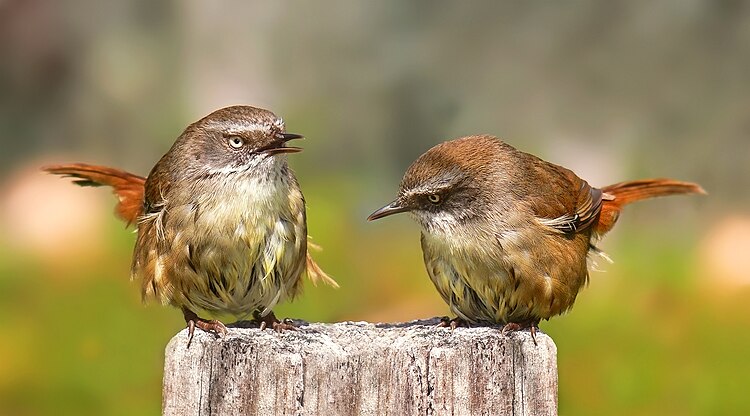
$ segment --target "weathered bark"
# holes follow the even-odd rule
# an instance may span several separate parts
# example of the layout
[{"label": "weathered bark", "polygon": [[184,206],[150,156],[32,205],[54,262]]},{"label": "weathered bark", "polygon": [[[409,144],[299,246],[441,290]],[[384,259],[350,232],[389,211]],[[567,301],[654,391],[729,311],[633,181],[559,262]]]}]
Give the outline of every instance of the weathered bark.
[{"label": "weathered bark", "polygon": [[557,415],[557,385],[556,348],[551,338],[541,332],[537,334],[538,345],[534,345],[528,330],[504,335],[498,329],[485,327],[449,329],[436,327],[437,319],[395,324],[346,323],[324,324],[297,322],[300,330],[278,333],[250,328],[231,328],[224,340],[198,330],[188,349],[186,330],[177,334],[167,346],[163,390],[163,414],[168,415],[544,415]]}]

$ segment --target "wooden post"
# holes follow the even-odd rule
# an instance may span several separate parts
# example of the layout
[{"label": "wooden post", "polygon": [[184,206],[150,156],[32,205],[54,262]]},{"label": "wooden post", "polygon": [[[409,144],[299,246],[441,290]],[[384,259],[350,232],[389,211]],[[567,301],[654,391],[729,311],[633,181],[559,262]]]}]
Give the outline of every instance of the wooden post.
[{"label": "wooden post", "polygon": [[189,349],[186,330],[178,333],[167,346],[163,387],[163,414],[168,415],[533,415],[557,415],[557,386],[556,347],[551,338],[541,332],[537,334],[538,345],[534,345],[528,330],[502,335],[500,329],[486,327],[449,329],[436,327],[438,319],[394,324],[346,323],[324,324],[296,322],[300,330],[280,333],[252,328],[230,328],[229,335],[222,339],[197,329]]}]

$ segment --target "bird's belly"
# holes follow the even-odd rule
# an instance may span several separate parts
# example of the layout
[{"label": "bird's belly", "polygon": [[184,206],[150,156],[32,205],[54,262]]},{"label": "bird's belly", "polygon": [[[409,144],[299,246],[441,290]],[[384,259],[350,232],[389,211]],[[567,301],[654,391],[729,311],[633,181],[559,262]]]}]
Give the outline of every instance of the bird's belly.
[{"label": "bird's belly", "polygon": [[304,256],[300,254],[300,243],[295,237],[293,224],[283,220],[277,220],[268,229],[242,232],[242,224],[237,225],[238,231],[233,234],[212,233],[207,236],[209,242],[194,246],[195,252],[191,259],[194,268],[187,265],[190,271],[184,274],[184,279],[189,280],[189,284],[183,285],[182,293],[190,306],[209,311],[229,314],[242,318],[257,310],[263,315],[270,311],[277,303],[295,294],[297,283],[301,274]]},{"label": "bird's belly", "polygon": [[256,311],[266,314],[279,302],[292,297],[298,292],[300,277],[304,269],[306,253],[306,229],[303,204],[301,194],[295,192],[288,195],[290,203],[284,205],[284,209],[238,198],[227,198],[216,204],[203,203],[197,211],[194,205],[173,206],[163,218],[139,225],[139,235],[148,233],[161,243],[147,250],[136,248],[136,261],[133,267],[133,275],[143,278],[144,296],[154,295],[163,302],[190,309],[233,315],[241,319]]},{"label": "bird's belly", "polygon": [[426,262],[428,273],[437,290],[448,304],[452,312],[467,322],[475,323],[484,322],[499,323],[508,322],[509,316],[516,309],[517,297],[514,292],[514,284],[505,270],[501,269],[480,271],[472,265],[458,264],[452,259],[436,258]]},{"label": "bird's belly", "polygon": [[566,296],[567,291],[561,291],[561,283],[544,273],[528,272],[528,269],[514,267],[507,256],[494,257],[465,255],[454,252],[452,256],[443,256],[441,250],[431,250],[425,246],[425,262],[429,276],[440,293],[455,314],[468,322],[501,324],[511,322],[535,322],[562,313],[570,307],[575,297]]}]

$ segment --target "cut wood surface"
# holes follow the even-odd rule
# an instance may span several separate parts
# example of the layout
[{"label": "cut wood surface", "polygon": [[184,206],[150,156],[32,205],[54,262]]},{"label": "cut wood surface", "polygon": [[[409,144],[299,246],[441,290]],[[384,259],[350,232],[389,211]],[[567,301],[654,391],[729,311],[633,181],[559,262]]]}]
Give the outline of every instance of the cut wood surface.
[{"label": "cut wood surface", "polygon": [[166,349],[163,389],[163,414],[168,415],[519,415],[557,415],[557,376],[555,343],[546,334],[538,333],[536,346],[527,330],[503,335],[497,327],[458,328],[453,331],[435,326],[440,321],[433,319],[393,324],[375,324],[360,322],[324,324],[295,321],[299,329],[282,333],[254,328],[229,328],[229,334],[223,338],[198,330],[189,348],[186,329],[171,340]]}]

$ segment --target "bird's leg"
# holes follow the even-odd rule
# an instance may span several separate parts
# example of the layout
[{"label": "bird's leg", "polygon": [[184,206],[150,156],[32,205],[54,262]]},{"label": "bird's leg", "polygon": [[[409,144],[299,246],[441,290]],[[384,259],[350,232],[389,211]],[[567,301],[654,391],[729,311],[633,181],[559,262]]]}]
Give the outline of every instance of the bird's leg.
[{"label": "bird's leg", "polygon": [[188,348],[193,338],[195,327],[197,327],[207,332],[213,332],[222,337],[227,334],[227,329],[223,323],[217,320],[208,320],[198,317],[196,313],[186,307],[182,307],[182,311],[187,325],[189,338],[188,341]]},{"label": "bird's leg", "polygon": [[261,331],[269,327],[278,332],[282,332],[285,330],[295,330],[297,329],[293,324],[291,320],[285,319],[283,322],[278,319],[273,312],[271,312],[264,316],[261,316],[259,312],[255,311],[253,314],[254,319],[259,325]]},{"label": "bird's leg", "polygon": [[539,322],[534,320],[529,320],[520,323],[512,322],[507,323],[502,329],[501,332],[503,334],[510,332],[523,330],[529,328],[534,344],[537,345],[536,334]]},{"label": "bird's leg", "polygon": [[470,324],[461,318],[457,317],[452,319],[446,316],[440,317],[440,322],[437,327],[450,327],[452,331],[459,327],[463,326],[469,328]]}]

